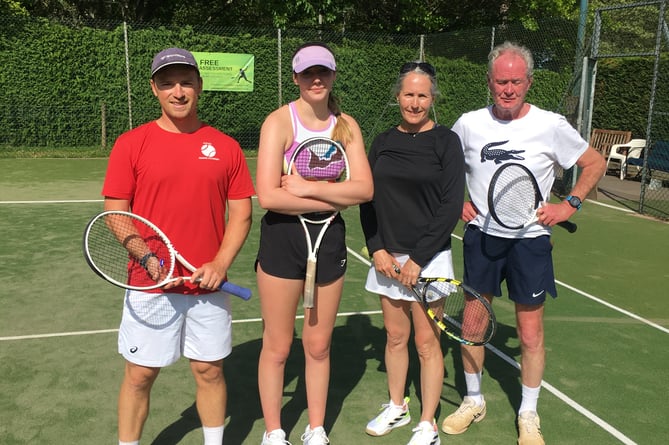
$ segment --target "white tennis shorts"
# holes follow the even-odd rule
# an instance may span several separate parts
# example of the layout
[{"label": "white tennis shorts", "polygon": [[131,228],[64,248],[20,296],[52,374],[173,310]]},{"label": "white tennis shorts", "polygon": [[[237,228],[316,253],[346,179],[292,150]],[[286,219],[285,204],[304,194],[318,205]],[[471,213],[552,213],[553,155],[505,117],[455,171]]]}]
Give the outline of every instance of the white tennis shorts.
[{"label": "white tennis shorts", "polygon": [[[416,295],[396,280],[387,277],[376,271],[373,262],[368,273],[365,289],[370,292],[385,296],[394,300],[417,301]],[[454,278],[454,271],[452,259],[452,251],[449,249],[438,253],[429,261],[421,271],[420,276],[429,277],[433,277]],[[405,254],[390,253],[402,266],[409,259],[409,255]]]},{"label": "white tennis shorts", "polygon": [[127,290],[125,298],[118,338],[118,351],[128,361],[142,366],[153,367],[163,367],[174,363],[182,356],[191,359],[209,362],[219,360],[229,355],[232,347],[231,328],[231,318],[229,295],[223,291],[197,296],[168,293],[150,293]]}]

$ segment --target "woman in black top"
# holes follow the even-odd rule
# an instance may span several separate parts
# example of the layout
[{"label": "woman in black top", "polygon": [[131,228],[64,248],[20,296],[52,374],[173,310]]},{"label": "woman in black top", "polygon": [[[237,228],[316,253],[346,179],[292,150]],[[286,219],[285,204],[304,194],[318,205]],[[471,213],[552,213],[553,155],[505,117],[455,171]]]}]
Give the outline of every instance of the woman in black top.
[{"label": "woman in black top", "polygon": [[[412,322],[415,334],[414,339],[420,360],[422,407],[420,419],[409,444],[440,444],[434,417],[439,403],[443,381],[443,358],[439,338],[440,331],[420,307],[420,303],[409,289],[420,275],[427,276],[453,277],[451,234],[462,212],[465,179],[463,151],[458,136],[449,129],[436,124],[429,115],[434,100],[438,93],[434,68],[425,62],[409,62],[402,66],[394,91],[400,108],[401,123],[375,137],[368,156],[374,179],[374,199],[360,206],[360,216],[368,250],[374,261],[367,278],[366,289],[379,294],[387,333],[385,353],[390,402],[384,405],[380,414],[369,422],[366,429],[367,433],[376,436],[387,434],[394,428],[408,424],[411,419],[404,393],[409,363],[408,346]],[[444,306],[442,299],[430,303],[436,307]]]}]

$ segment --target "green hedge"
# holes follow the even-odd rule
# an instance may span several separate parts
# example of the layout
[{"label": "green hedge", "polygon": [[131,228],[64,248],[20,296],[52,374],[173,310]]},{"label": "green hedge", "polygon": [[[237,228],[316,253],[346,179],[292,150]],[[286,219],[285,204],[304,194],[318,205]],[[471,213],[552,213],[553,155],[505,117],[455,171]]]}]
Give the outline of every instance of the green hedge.
[{"label": "green hedge", "polygon": [[[594,99],[592,127],[621,130],[631,130],[634,138],[646,139],[649,113],[651,91],[655,59],[647,58],[605,59],[598,61],[597,80]],[[660,68],[656,82],[656,89],[652,133],[654,138],[666,138],[669,133],[669,125],[666,110],[669,110],[669,88],[667,76],[661,68],[669,66],[669,60],[664,54],[660,60]]]},{"label": "green hedge", "polygon": [[[108,30],[78,26],[68,26],[39,19],[24,19],[8,23],[6,18],[0,21],[0,55],[3,65],[0,78],[8,105],[0,109],[0,145],[7,147],[66,147],[111,145],[117,136],[129,128],[129,119],[123,25],[119,25]],[[245,149],[256,149],[259,129],[265,117],[278,106],[277,41],[274,30],[253,35],[233,30],[217,33],[199,31],[192,28],[138,27],[128,26],[132,120],[133,127],[156,118],[160,110],[149,88],[149,67],[154,53],[168,46],[180,46],[195,51],[250,53],[255,55],[255,90],[251,93],[216,92],[206,91],[201,96],[200,113],[202,119],[237,138]],[[399,66],[406,61],[417,59],[416,37],[402,39],[395,36],[367,35],[353,38],[336,37],[328,40],[335,51],[340,69],[335,85],[335,94],[339,97],[344,111],[356,117],[368,143],[378,133],[399,120],[391,91]],[[640,92],[629,98],[623,93],[648,88],[652,67],[640,66],[640,62],[619,59],[609,63],[600,63],[593,126],[615,129],[629,129],[639,136],[644,135],[648,101]],[[474,62],[470,59],[425,56],[437,69],[441,96],[436,104],[435,111],[439,123],[450,125],[464,112],[484,106],[489,100],[485,81],[486,61]],[[537,70],[529,100],[539,106],[559,111],[565,91],[569,88],[572,68],[564,65],[561,69]],[[296,33],[282,39],[282,103],[292,100],[299,94],[291,79],[290,60],[294,49],[306,40]],[[106,138],[102,144],[103,108]],[[629,107],[631,99],[646,107]]]}]

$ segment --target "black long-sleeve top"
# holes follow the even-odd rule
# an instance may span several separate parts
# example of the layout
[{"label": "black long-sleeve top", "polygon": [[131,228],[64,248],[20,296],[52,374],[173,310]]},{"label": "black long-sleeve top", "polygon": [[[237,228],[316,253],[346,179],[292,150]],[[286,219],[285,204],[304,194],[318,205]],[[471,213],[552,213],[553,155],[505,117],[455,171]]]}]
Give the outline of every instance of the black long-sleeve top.
[{"label": "black long-sleeve top", "polygon": [[392,252],[409,254],[410,258],[423,268],[437,253],[450,247],[451,235],[461,215],[464,201],[465,173],[463,150],[458,136],[448,128],[436,125],[433,129],[415,134],[403,133],[394,127],[377,136],[373,142],[368,155],[374,182],[374,196],[372,201],[360,205],[360,217],[369,253],[382,249]]}]

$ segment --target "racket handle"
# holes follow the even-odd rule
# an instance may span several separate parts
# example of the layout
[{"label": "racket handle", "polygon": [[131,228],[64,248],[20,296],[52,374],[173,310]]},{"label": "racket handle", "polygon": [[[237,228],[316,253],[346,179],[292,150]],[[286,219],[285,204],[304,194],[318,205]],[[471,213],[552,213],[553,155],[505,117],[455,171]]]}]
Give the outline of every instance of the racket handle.
[{"label": "racket handle", "polygon": [[574,233],[577,229],[577,225],[575,223],[568,221],[565,221],[557,223],[557,225],[565,229],[570,233]]},{"label": "racket handle", "polygon": [[238,297],[246,301],[250,299],[252,295],[252,291],[250,289],[239,286],[232,283],[228,281],[224,281],[219,288],[221,290]]},{"label": "racket handle", "polygon": [[316,271],[316,262],[308,259],[307,263],[305,281],[303,295],[303,308],[313,308],[314,304],[315,279]]}]

